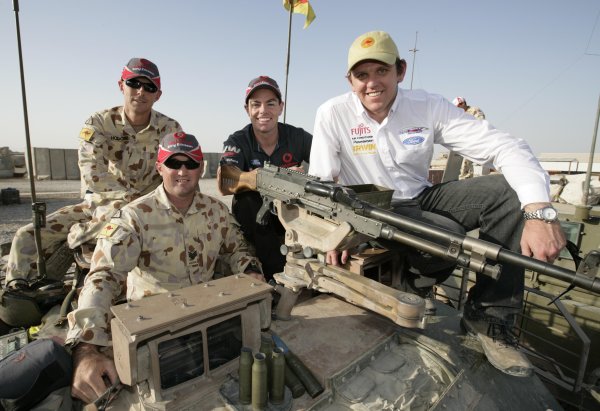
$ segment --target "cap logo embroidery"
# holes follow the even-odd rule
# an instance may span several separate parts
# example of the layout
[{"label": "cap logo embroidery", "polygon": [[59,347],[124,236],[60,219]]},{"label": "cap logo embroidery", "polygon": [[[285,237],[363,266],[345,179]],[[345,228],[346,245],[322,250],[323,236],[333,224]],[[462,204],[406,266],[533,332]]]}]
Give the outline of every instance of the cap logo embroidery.
[{"label": "cap logo embroidery", "polygon": [[154,76],[154,73],[144,67],[140,66],[136,67],[134,67],[133,66],[132,71],[138,72],[142,72],[150,74],[152,76]]},{"label": "cap logo embroidery", "polygon": [[366,37],[361,43],[361,47],[364,48],[368,48],[374,45],[375,44],[375,40],[371,37]]},{"label": "cap logo embroidery", "polygon": [[246,95],[247,94],[257,87],[262,86],[267,86],[272,87],[274,88],[275,86],[269,82],[265,81],[261,81],[256,83],[251,86],[247,87],[246,91]]},{"label": "cap logo embroidery", "polygon": [[267,88],[272,90],[281,102],[281,93],[278,85],[276,81],[271,78],[267,76],[259,76],[259,77],[252,79],[249,83],[245,93],[246,97],[245,101],[247,105],[251,93],[258,88]]}]

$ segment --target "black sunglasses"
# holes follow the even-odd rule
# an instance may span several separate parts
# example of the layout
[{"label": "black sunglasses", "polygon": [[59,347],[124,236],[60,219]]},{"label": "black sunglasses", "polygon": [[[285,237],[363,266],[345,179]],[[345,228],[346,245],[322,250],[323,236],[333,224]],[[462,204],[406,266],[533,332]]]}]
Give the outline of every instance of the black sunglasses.
[{"label": "black sunglasses", "polygon": [[155,84],[142,82],[136,79],[127,79],[126,81],[125,79],[125,84],[129,87],[135,89],[140,89],[140,87],[144,87],[143,88],[146,92],[153,93],[157,92],[158,88]]},{"label": "black sunglasses", "polygon": [[187,170],[192,170],[196,169],[200,167],[200,163],[195,162],[194,160],[190,159],[184,161],[175,159],[174,158],[170,158],[166,160],[163,164],[170,169],[178,170],[183,166],[185,166]]}]

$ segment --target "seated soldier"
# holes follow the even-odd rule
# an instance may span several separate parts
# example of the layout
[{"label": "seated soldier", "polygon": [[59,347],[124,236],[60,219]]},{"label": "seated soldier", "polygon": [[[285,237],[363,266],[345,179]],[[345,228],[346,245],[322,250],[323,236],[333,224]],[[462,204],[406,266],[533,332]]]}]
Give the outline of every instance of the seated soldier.
[{"label": "seated soldier", "polygon": [[207,281],[213,277],[216,261],[221,258],[231,266],[233,272],[245,272],[260,280],[264,280],[258,260],[248,252],[248,246],[225,204],[200,192],[198,183],[204,167],[202,151],[195,137],[181,131],[164,136],[158,151],[156,168],[164,183],[150,193],[132,202],[115,214],[99,235],[90,270],[78,301],[78,309],[68,314],[70,328],[66,344],[73,346],[73,372],[72,395],[88,403],[97,399],[107,388],[103,376],[115,383],[117,375],[113,360],[99,350],[109,344],[108,329],[111,305],[124,293],[129,301]]}]

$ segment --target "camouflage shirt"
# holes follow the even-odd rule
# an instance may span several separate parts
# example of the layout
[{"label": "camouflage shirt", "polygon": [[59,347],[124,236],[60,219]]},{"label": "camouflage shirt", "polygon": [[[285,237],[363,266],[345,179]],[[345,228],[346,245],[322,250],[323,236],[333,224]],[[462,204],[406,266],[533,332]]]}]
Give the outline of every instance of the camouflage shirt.
[{"label": "camouflage shirt", "polygon": [[102,199],[122,199],[128,201],[136,198],[141,194],[145,194],[157,187],[161,180],[155,169],[156,156],[160,137],[168,133],[182,130],[178,122],[152,109],[149,125],[137,133],[126,118],[123,106],[119,106],[95,113],[88,119],[80,132],[79,167],[86,189]]},{"label": "camouflage shirt", "polygon": [[208,281],[212,278],[217,258],[221,258],[230,265],[233,272],[243,272],[250,264],[260,268],[258,260],[249,253],[248,247],[226,205],[219,201],[198,191],[187,213],[183,215],[170,204],[162,185],[154,191],[130,203],[117,213],[104,228],[98,237],[98,242],[93,255],[90,272],[86,277],[84,285],[78,300],[78,309],[68,314],[70,327],[67,343],[78,341],[104,346],[109,344],[108,326],[110,317],[110,307],[121,295],[126,295],[128,300],[137,300],[144,297]]},{"label": "camouflage shirt", "polygon": [[485,119],[485,115],[482,110],[478,107],[470,106],[467,107],[466,112],[470,114],[476,118],[476,119],[483,120]]}]

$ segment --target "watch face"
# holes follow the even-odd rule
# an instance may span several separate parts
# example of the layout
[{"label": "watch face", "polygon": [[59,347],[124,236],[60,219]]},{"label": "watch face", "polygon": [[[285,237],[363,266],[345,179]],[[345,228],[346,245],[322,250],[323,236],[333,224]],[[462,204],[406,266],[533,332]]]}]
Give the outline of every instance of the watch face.
[{"label": "watch face", "polygon": [[542,209],[542,216],[544,220],[549,221],[554,221],[557,217],[557,212],[554,208],[550,207],[545,207],[547,208]]}]

